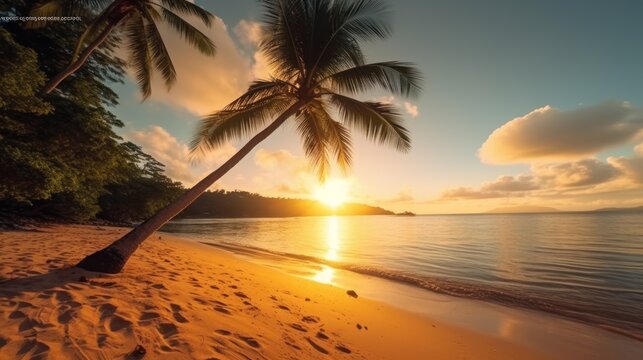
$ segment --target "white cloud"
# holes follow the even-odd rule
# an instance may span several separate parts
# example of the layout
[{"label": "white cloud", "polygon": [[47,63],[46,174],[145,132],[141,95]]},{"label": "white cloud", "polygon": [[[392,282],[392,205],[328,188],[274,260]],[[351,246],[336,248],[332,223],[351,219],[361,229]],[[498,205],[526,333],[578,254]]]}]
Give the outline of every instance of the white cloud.
[{"label": "white cloud", "polygon": [[224,145],[215,151],[208,152],[206,156],[196,164],[191,163],[189,156],[189,150],[188,146],[180,141],[160,126],[150,126],[144,129],[133,131],[126,134],[125,138],[141,146],[144,152],[152,156],[165,165],[166,175],[176,181],[180,181],[186,186],[192,186],[232,156],[236,151],[235,147],[229,144]]},{"label": "white cloud", "polygon": [[401,102],[393,96],[382,96],[375,99],[374,100],[381,103],[394,106],[403,110],[407,114],[413,118],[416,118],[419,114],[419,110],[418,105],[412,103],[408,101]]},{"label": "white cloud", "polygon": [[268,79],[271,75],[271,67],[269,61],[263,52],[257,50],[263,36],[261,25],[257,22],[246,20],[242,20],[235,26],[234,31],[243,44],[247,46],[252,54],[253,62],[251,72],[254,79]]},{"label": "white cloud", "polygon": [[240,39],[243,43],[257,47],[260,42],[262,38],[262,32],[261,25],[257,22],[256,22],[243,19],[235,26],[234,31],[235,33]]},{"label": "white cloud", "polygon": [[510,121],[494,131],[479,149],[479,155],[482,161],[487,163],[502,164],[539,161],[550,161],[575,160],[585,158],[605,149],[625,144],[635,139],[643,130],[643,110],[628,103],[612,101],[568,111],[563,111],[546,106]]},{"label": "white cloud", "polygon": [[419,115],[418,106],[411,103],[412,102],[405,101],[404,103],[404,107],[406,111],[412,118],[416,118]]}]

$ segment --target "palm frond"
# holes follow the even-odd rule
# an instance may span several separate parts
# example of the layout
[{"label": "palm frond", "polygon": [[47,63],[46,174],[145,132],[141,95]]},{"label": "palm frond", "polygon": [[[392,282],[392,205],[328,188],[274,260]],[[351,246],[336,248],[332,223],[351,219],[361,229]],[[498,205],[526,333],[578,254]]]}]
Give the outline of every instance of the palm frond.
[{"label": "palm frond", "polygon": [[141,14],[147,19],[145,26],[145,35],[149,50],[149,54],[156,70],[160,72],[167,88],[170,89],[176,81],[176,71],[160,33],[153,19],[159,14],[151,7]]},{"label": "palm frond", "polygon": [[312,114],[319,119],[321,123],[323,123],[326,130],[326,135],[328,146],[328,151],[333,153],[335,157],[335,160],[342,172],[347,173],[351,166],[352,162],[352,150],[351,139],[349,130],[340,123],[332,118],[324,106],[322,102],[318,102],[311,107]]},{"label": "palm frond", "polygon": [[393,105],[375,102],[364,102],[345,96],[333,93],[330,97],[330,102],[336,106],[341,117],[347,125],[361,131],[370,139],[379,143],[392,145],[399,151],[406,152],[410,150],[411,146],[411,141],[409,132],[403,125],[403,119]]},{"label": "palm frond", "polygon": [[263,38],[260,44],[260,51],[269,59],[269,64],[281,78],[290,78],[296,75],[305,73],[305,69],[302,56],[302,48],[307,30],[305,12],[305,2],[300,0],[263,0],[264,14],[262,30],[264,34],[271,34]]},{"label": "palm frond", "polygon": [[354,67],[335,73],[320,81],[321,84],[337,91],[355,94],[380,88],[402,96],[417,96],[422,89],[420,84],[422,80],[421,72],[410,63],[394,61],[373,63]]},{"label": "palm frond", "polygon": [[146,27],[143,19],[140,14],[134,14],[127,19],[124,30],[128,40],[128,48],[130,55],[129,65],[133,67],[139,88],[142,94],[144,99],[148,98],[151,94],[151,75],[152,61],[146,37]]},{"label": "palm frond", "polygon": [[292,98],[279,95],[272,95],[235,110],[222,110],[209,115],[203,118],[200,124],[196,134],[191,144],[191,154],[195,156],[202,155],[205,151],[215,149],[229,141],[241,139],[253,134],[259,129],[266,124],[268,120],[286,110],[294,101]]},{"label": "palm frond", "polygon": [[224,109],[232,111],[233,110],[240,109],[263,98],[276,95],[295,95],[296,87],[288,82],[273,78],[270,80],[257,80],[251,83],[247,91],[239,97],[227,105]]},{"label": "palm frond", "polygon": [[210,27],[214,18],[214,16],[206,10],[195,4],[185,0],[161,0],[161,2],[167,9],[178,12],[185,15],[194,15],[198,17],[204,24]]},{"label": "palm frond", "polygon": [[216,51],[215,45],[210,38],[186,21],[171,11],[165,8],[161,8],[161,12],[163,20],[168,23],[171,27],[181,35],[180,36],[202,53],[209,56],[213,56]]},{"label": "palm frond", "polygon": [[297,118],[297,131],[299,132],[306,157],[310,162],[320,181],[324,181],[328,176],[330,169],[330,163],[328,153],[328,135],[326,126],[323,120],[315,114],[314,107],[310,105],[301,110]]},{"label": "palm frond", "polygon": [[325,11],[317,12],[323,17],[321,21],[322,31],[317,31],[316,44],[312,46],[315,50],[311,60],[312,69],[309,75],[310,80],[323,77],[342,68],[360,65],[365,62],[359,46],[359,42],[375,39],[383,39],[391,35],[391,29],[387,20],[388,8],[379,0],[358,0],[356,1],[324,1],[327,5]]}]

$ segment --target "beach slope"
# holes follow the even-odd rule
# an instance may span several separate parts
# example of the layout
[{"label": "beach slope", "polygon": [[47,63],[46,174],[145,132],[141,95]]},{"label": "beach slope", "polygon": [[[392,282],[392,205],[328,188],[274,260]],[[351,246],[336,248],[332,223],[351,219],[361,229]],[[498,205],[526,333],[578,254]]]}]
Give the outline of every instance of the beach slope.
[{"label": "beach slope", "polygon": [[89,226],[53,225],[37,227],[30,231],[0,232],[0,359],[109,359],[138,358],[135,349],[145,350],[145,359],[518,359],[546,359],[544,355],[500,339],[451,326],[360,297],[354,298],[343,289],[292,276],[268,267],[251,263],[212,247],[163,234],[152,236],[133,256],[121,275],[101,275],[70,267],[85,255],[107,244],[126,232],[125,228]]}]

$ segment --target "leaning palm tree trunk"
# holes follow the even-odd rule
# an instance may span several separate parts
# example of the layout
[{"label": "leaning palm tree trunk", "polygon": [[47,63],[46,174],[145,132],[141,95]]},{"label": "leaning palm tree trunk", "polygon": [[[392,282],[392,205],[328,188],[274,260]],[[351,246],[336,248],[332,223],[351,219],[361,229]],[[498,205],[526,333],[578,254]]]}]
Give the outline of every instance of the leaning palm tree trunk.
[{"label": "leaning palm tree trunk", "polygon": [[109,22],[103,31],[98,35],[96,39],[89,44],[78,57],[75,61],[73,61],[62,71],[51,79],[47,85],[43,88],[42,93],[44,94],[48,94],[56,88],[61,82],[81,68],[87,61],[92,53],[107,39],[109,35],[122,19],[125,15],[124,13],[117,18]]},{"label": "leaning palm tree trunk", "polygon": [[251,150],[272,133],[302,106],[302,102],[297,102],[292,105],[267,127],[256,135],[234,155],[222,165],[194,186],[175,201],[161,210],[149,219],[136,227],[120,239],[114,242],[105,248],[85,257],[77,266],[86,270],[113,274],[121,271],[128,259],[134,252],[140,244],[167,222],[177,215],[189,205],[248,154]]}]

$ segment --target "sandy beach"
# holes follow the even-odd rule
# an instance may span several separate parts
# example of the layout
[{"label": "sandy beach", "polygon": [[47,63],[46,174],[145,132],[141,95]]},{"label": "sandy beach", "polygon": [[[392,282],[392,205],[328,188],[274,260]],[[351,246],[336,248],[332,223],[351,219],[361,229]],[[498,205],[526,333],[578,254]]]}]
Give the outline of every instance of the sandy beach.
[{"label": "sandy beach", "polygon": [[359,297],[347,296],[347,290],[291,276],[270,268],[248,262],[209,246],[162,234],[145,242],[120,275],[101,275],[70,267],[85,254],[110,242],[127,230],[122,228],[89,226],[53,225],[26,231],[13,231],[0,233],[0,278],[0,359],[103,359],[136,358],[133,352],[138,344],[145,348],[148,359],[318,359],[335,358],[380,359],[543,359],[551,357],[500,339],[452,326]]}]

